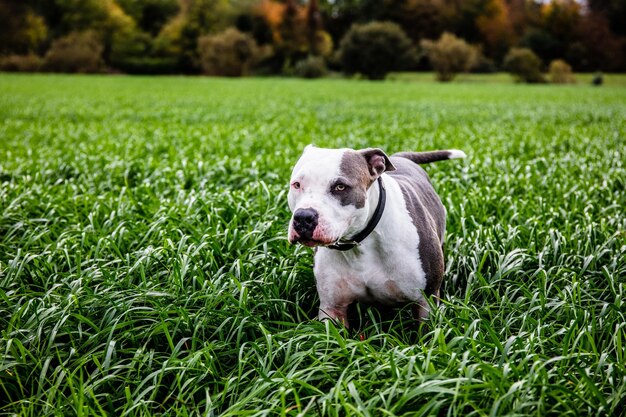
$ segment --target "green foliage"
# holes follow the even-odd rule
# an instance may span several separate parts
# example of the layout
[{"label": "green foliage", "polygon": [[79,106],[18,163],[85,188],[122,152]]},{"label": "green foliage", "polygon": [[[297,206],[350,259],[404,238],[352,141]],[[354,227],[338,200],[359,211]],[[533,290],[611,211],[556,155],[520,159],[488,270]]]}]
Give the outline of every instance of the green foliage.
[{"label": "green foliage", "polygon": [[[545,416],[622,415],[626,390],[626,220],[622,212],[626,193],[624,86],[557,88],[496,83],[437,84],[428,81],[376,83],[338,80],[256,79],[227,80],[183,77],[83,77],[4,74],[0,76],[0,318],[0,414],[36,416],[271,415],[519,415]],[[306,143],[336,147],[381,147],[389,151],[463,148],[469,158],[425,166],[448,211],[445,278],[441,304],[420,331],[402,310],[383,323],[375,309],[360,308],[360,327],[349,331],[313,320],[317,302],[310,249],[288,246],[286,193],[291,169]]]},{"label": "green foliage", "polygon": [[55,27],[55,33],[62,35],[66,35],[72,32],[93,31],[97,33],[105,40],[109,40],[115,32],[132,30],[135,24],[134,20],[124,12],[124,10],[117,4],[115,0],[55,0],[50,3],[48,12],[51,20],[57,20]]},{"label": "green foliage", "polygon": [[130,74],[159,74],[175,72],[178,62],[175,57],[159,56],[156,52],[155,42],[149,34],[137,31],[133,31],[129,33],[119,33],[114,36],[109,57],[110,64],[115,68]]},{"label": "green foliage", "polygon": [[563,52],[563,44],[547,30],[532,28],[527,31],[519,42],[519,46],[522,48],[528,48],[542,60],[549,62],[559,57]]},{"label": "green foliage", "polygon": [[117,0],[117,2],[124,10],[128,14],[132,17],[137,24],[140,30],[147,32],[152,36],[157,35],[165,24],[180,11],[180,5],[178,0]]},{"label": "green foliage", "polygon": [[572,70],[571,66],[566,62],[562,60],[555,60],[550,63],[549,69],[550,79],[550,83],[564,84],[568,84],[575,83],[575,79]]},{"label": "green foliage", "polygon": [[103,61],[102,56],[103,50],[103,46],[98,35],[92,31],[75,32],[54,41],[44,58],[44,70],[57,72],[80,73],[91,73],[100,72],[103,67]]},{"label": "green foliage", "polygon": [[189,25],[200,35],[211,33],[217,33],[226,29],[232,25],[234,17],[233,10],[231,4],[228,0],[194,0],[189,3],[190,5],[187,11],[187,17]]},{"label": "green foliage", "polygon": [[538,56],[533,53],[529,48],[512,48],[506,56],[503,65],[504,69],[513,75],[517,81],[529,83],[542,83],[546,81],[541,72],[542,63]]},{"label": "green foliage", "polygon": [[421,41],[421,46],[425,51],[431,64],[435,70],[439,81],[451,81],[460,72],[466,72],[477,63],[479,54],[476,48],[468,44],[463,40],[450,33],[444,32],[437,41],[425,40]]},{"label": "green foliage", "polygon": [[299,77],[306,78],[319,78],[323,77],[328,74],[328,70],[324,58],[317,56],[310,55],[306,58],[297,62],[294,69],[294,74]]},{"label": "green foliage", "polygon": [[398,25],[390,22],[374,22],[361,25],[355,24],[340,42],[339,55],[344,72],[349,74],[360,73],[374,80],[384,79],[388,72],[408,69],[415,61],[415,51],[410,40]]},{"label": "green foliage", "polygon": [[106,2],[99,0],[54,0],[50,6],[53,10],[54,15],[59,19],[59,23],[57,27],[57,31],[63,34],[67,34],[74,31],[83,31],[94,27],[107,20],[107,15]]},{"label": "green foliage", "polygon": [[181,7],[180,12],[164,25],[155,40],[155,50],[159,56],[176,57],[178,61],[178,68],[184,72],[199,72],[202,67],[200,62],[198,41],[200,37],[209,34],[215,34],[226,29],[234,19],[233,13],[229,2],[225,0],[194,0],[180,4],[185,7]]},{"label": "green foliage", "polygon": [[35,13],[24,5],[18,2],[0,2],[0,38],[0,53],[5,54],[28,54],[38,52],[41,46],[46,39],[48,34],[48,29],[44,19],[39,15]]},{"label": "green foliage", "polygon": [[474,73],[494,73],[498,70],[496,65],[494,61],[486,57],[482,53],[478,53],[477,59],[473,66],[471,67],[470,71]]},{"label": "green foliage", "polygon": [[313,34],[310,49],[312,54],[315,55],[327,57],[331,55],[333,51],[333,42],[332,38],[328,32],[322,30],[318,30]]},{"label": "green foliage", "polygon": [[248,74],[252,65],[259,54],[259,49],[256,43],[252,37],[233,28],[230,28],[219,34],[200,37],[198,41],[198,49],[203,73],[209,75],[237,77]]}]

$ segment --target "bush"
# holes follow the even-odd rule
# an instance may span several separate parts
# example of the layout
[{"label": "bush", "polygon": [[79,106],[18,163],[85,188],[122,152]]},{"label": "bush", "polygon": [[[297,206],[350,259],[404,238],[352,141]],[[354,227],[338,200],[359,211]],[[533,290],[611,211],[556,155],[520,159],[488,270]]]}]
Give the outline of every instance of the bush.
[{"label": "bush", "polygon": [[428,57],[431,64],[436,72],[439,81],[450,81],[460,72],[467,72],[478,60],[478,52],[476,48],[468,44],[463,40],[450,33],[444,32],[438,41],[422,40],[421,45]]},{"label": "bush", "polygon": [[102,58],[103,46],[95,32],[91,31],[73,32],[66,36],[58,39],[53,42],[44,59],[44,69],[47,71],[77,73],[93,73],[101,71],[103,62]]},{"label": "bush", "polygon": [[42,58],[34,54],[30,54],[26,55],[11,55],[0,58],[0,71],[15,72],[36,72],[40,70],[42,66]]},{"label": "bush", "polygon": [[475,73],[480,73],[487,74],[494,73],[498,71],[498,69],[495,63],[492,59],[486,57],[481,53],[479,53],[477,59],[474,63],[470,69],[470,72]]},{"label": "bush", "polygon": [[225,76],[236,77],[248,74],[250,68],[258,56],[259,50],[255,40],[249,35],[241,32],[234,28],[230,28],[223,32],[215,35],[202,36],[198,40],[198,49],[201,65],[204,73],[208,75]]},{"label": "bush", "polygon": [[154,41],[148,34],[136,31],[128,33],[119,32],[114,36],[109,57],[110,64],[115,68],[127,73],[136,74],[155,74],[172,73],[177,70],[177,57],[167,57],[155,56],[154,49]]},{"label": "bush", "polygon": [[333,42],[332,38],[328,32],[321,30],[317,30],[313,36],[311,47],[311,52],[317,55],[327,57],[331,55],[333,51]]},{"label": "bush", "polygon": [[575,79],[573,75],[571,66],[566,62],[562,60],[553,60],[550,64],[549,68],[550,78],[550,83],[564,84],[575,83]]},{"label": "bush", "polygon": [[304,59],[297,62],[295,66],[294,72],[296,76],[306,78],[317,78],[324,77],[328,72],[325,61],[322,57],[316,56],[309,56]]},{"label": "bush", "polygon": [[541,72],[542,63],[539,57],[531,50],[527,48],[512,48],[505,57],[503,65],[504,69],[513,75],[518,82],[535,83],[543,83],[545,80]]},{"label": "bush", "polygon": [[592,85],[597,86],[601,86],[603,83],[603,74],[600,72],[596,72],[593,77],[592,80]]},{"label": "bush", "polygon": [[340,42],[339,57],[344,72],[349,74],[360,73],[371,79],[383,79],[389,72],[407,69],[417,60],[414,48],[410,40],[402,29],[397,24],[389,22],[373,22],[361,25],[357,24],[353,25]]}]

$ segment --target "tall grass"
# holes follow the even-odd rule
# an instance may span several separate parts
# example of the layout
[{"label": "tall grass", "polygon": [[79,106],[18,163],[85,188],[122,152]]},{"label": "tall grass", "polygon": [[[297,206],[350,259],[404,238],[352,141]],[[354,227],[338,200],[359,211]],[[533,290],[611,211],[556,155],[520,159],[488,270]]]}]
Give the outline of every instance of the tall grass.
[{"label": "tall grass", "polygon": [[[151,78],[0,75],[0,414],[25,416],[270,415],[446,415],[450,416],[551,415],[623,415],[626,401],[626,234],[625,206],[626,88],[459,84],[247,79]],[[354,313],[359,325],[353,331],[313,320],[317,303],[309,249],[289,246],[284,236],[289,217],[285,192],[291,167],[304,145],[312,142],[320,146],[381,147],[389,151],[459,148],[470,158],[426,167],[448,210],[444,302],[421,328],[403,311],[383,320],[377,311],[361,305]]]}]

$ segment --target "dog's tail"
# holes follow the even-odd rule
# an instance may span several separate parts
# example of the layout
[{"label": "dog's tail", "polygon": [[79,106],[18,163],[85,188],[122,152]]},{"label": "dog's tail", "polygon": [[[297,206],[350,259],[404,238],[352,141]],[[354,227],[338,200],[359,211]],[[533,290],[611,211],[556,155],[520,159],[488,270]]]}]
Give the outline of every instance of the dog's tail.
[{"label": "dog's tail", "polygon": [[460,158],[465,158],[466,154],[462,151],[458,150],[445,150],[441,151],[415,152],[401,152],[391,155],[395,157],[400,157],[408,159],[413,162],[418,164],[422,164],[451,159]]}]

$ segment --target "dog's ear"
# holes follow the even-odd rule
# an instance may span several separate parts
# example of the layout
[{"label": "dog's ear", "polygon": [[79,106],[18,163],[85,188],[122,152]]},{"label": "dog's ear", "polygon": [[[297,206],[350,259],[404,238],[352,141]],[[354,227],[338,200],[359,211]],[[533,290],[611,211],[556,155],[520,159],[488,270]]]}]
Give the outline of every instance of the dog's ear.
[{"label": "dog's ear", "polygon": [[391,162],[389,158],[381,149],[375,148],[368,148],[359,151],[364,157],[367,161],[370,173],[373,179],[378,178],[383,172],[388,171],[393,171],[396,169]]}]

